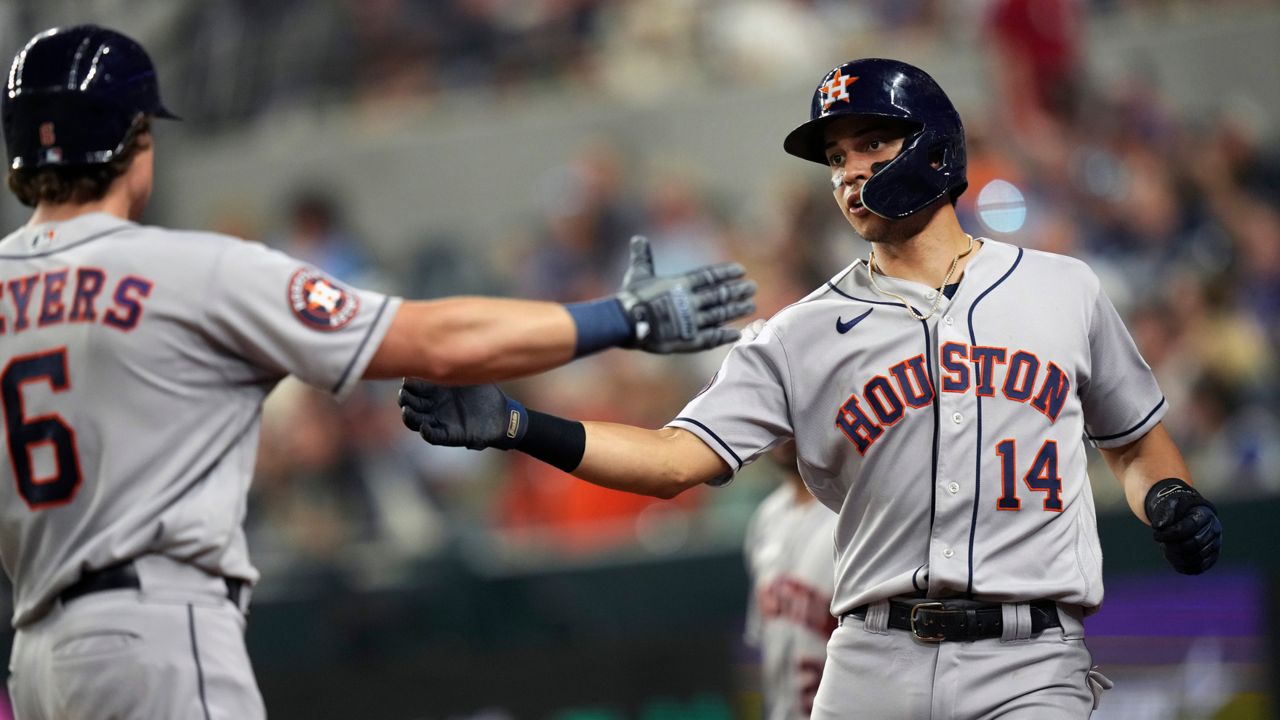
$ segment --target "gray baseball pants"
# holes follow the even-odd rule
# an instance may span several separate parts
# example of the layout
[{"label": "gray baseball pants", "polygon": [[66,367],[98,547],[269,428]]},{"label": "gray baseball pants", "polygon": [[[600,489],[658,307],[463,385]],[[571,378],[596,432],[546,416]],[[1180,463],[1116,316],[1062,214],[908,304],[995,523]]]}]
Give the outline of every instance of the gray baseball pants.
[{"label": "gray baseball pants", "polygon": [[191,566],[159,556],[147,556],[135,562],[142,589],[120,589],[86,594],[65,604],[59,602],[46,616],[16,632],[10,666],[9,691],[18,720],[99,720],[105,718],[139,720],[263,720],[266,714],[244,643],[245,615],[228,597],[225,581]]},{"label": "gray baseball pants", "polygon": [[[847,615],[828,641],[828,656],[812,714],[812,720],[863,718],[879,720],[1082,720],[1090,716],[1095,700],[1087,682],[1092,657],[1085,645],[1080,614],[1058,606],[1062,627],[1050,627],[1035,637],[1022,637],[984,639],[964,642],[927,642],[915,638],[909,631],[887,628],[888,602],[872,604],[864,621]],[[1006,627],[1017,627],[1008,614],[1017,612],[1017,605],[1006,605]]]}]

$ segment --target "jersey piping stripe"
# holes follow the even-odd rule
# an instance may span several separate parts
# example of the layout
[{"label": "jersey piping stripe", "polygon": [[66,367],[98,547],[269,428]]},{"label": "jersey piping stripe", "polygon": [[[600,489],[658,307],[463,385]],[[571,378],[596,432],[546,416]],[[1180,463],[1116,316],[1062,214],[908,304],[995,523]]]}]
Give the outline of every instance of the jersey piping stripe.
[{"label": "jersey piping stripe", "polygon": [[[933,397],[933,435],[931,448],[932,458],[929,494],[930,500],[930,517],[929,536],[931,539],[936,517],[936,497],[938,482],[938,464],[940,449],[940,399],[938,389],[938,384],[934,375],[933,362],[925,362]],[[937,357],[931,349],[930,343],[932,338],[926,321],[920,321],[925,333],[925,357]]]},{"label": "jersey piping stripe", "polygon": [[189,628],[191,643],[191,647],[196,669],[198,687],[201,704],[205,720],[211,720],[210,712],[207,701],[205,685],[196,636],[194,609],[193,605],[188,604]]},{"label": "jersey piping stripe", "polygon": [[1132,433],[1139,429],[1147,423],[1166,402],[1166,398],[1163,395],[1160,400],[1156,405],[1143,419],[1133,426],[1122,432],[1110,435],[1100,436],[1088,436],[1091,441],[1107,441],[1123,437]]},{"label": "jersey piping stripe", "polygon": [[0,260],[22,260],[46,257],[60,253],[99,239],[105,236],[113,234],[136,226],[132,224],[125,224],[98,233],[66,245],[39,253],[32,254],[10,255],[0,255]]},{"label": "jersey piping stripe", "polygon": [[[982,435],[982,398],[975,393],[977,433],[975,459],[975,478],[974,497],[968,551],[968,576],[966,594],[973,595],[974,552],[976,529],[981,493]],[[1010,276],[1018,266],[1024,254],[1023,248],[1018,248],[1018,253],[1012,265],[1003,275],[977,297],[969,309],[968,321],[971,346],[977,345],[974,323],[974,312],[983,299]]]},{"label": "jersey piping stripe", "polygon": [[732,448],[713,431],[703,423],[695,419],[687,417],[682,416],[675,418],[675,420],[689,423],[697,426],[707,433],[717,442],[732,456],[737,464],[737,469],[740,470],[743,465],[741,458],[734,452]]},{"label": "jersey piping stripe", "polygon": [[[837,293],[845,297],[856,301],[870,304],[881,305],[896,307],[904,307],[903,303],[899,302],[892,302],[864,299],[849,294],[828,281],[828,286]],[[917,314],[920,311],[916,310]]]},{"label": "jersey piping stripe", "polygon": [[336,393],[343,387],[354,367],[358,359],[362,354],[374,331],[378,326],[379,321],[391,298],[388,297],[384,299],[377,312],[374,319],[359,346],[341,375],[339,379],[332,388],[331,392]]},{"label": "jersey piping stripe", "polygon": [[[934,396],[933,408],[934,422],[933,432],[932,459],[929,490],[930,504],[930,518],[929,535],[931,538],[936,516],[936,494],[938,457],[939,453],[940,419],[940,411],[938,401],[937,383],[933,373],[933,363],[926,363]],[[902,302],[890,302],[864,299],[846,293],[829,281],[828,286],[837,293],[845,297],[859,302],[896,307],[904,307]],[[930,342],[932,338],[927,321],[921,319],[920,323],[925,335],[925,351],[926,357],[931,357]],[[914,572],[912,580],[914,587],[916,582]],[[924,590],[917,586],[916,590]]]}]

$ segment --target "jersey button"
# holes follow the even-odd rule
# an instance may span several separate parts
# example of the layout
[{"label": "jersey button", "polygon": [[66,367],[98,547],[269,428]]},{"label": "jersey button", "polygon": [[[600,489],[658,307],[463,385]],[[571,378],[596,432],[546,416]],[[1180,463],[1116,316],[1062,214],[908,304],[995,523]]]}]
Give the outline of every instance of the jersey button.
[{"label": "jersey button", "polygon": [[960,412],[956,412],[952,414],[952,419],[955,424],[961,424],[963,421],[963,416]]},{"label": "jersey button", "polygon": [[957,482],[952,482],[948,484],[947,488],[950,493],[954,495],[959,491],[960,487]]},{"label": "jersey button", "polygon": [[944,317],[944,321],[946,325],[951,326],[955,323],[952,317],[948,315]]},{"label": "jersey button", "polygon": [[926,299],[931,300],[932,300],[936,297],[937,293],[936,291],[931,290],[926,293]]},{"label": "jersey button", "polygon": [[951,548],[946,548],[943,552],[944,557],[949,559],[954,556],[954,552]]}]

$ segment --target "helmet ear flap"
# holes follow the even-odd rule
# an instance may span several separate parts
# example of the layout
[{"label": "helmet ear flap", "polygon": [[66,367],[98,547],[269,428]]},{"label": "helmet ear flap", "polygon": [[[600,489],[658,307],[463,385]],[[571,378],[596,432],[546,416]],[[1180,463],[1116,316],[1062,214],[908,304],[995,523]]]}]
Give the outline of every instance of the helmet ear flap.
[{"label": "helmet ear flap", "polygon": [[[906,139],[901,152],[882,169],[867,180],[861,191],[862,204],[872,212],[888,219],[902,219],[928,206],[947,193],[950,186],[949,162],[953,145],[928,127]],[[939,166],[934,166],[934,160],[939,160]]]}]

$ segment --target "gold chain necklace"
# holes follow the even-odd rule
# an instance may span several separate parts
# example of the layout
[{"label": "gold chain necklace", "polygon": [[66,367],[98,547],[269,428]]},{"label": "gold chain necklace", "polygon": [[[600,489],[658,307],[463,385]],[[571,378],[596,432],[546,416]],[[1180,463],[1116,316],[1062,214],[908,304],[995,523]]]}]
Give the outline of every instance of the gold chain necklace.
[{"label": "gold chain necklace", "polygon": [[960,260],[972,252],[974,244],[974,236],[966,234],[969,240],[967,249],[955,256],[935,296],[929,314],[922,315],[901,295],[882,289],[875,280],[876,271],[873,247],[868,258],[868,275],[873,288],[880,293],[894,298],[901,302],[914,318],[920,321],[926,321],[934,316],[938,310],[947,285],[956,269]]}]

